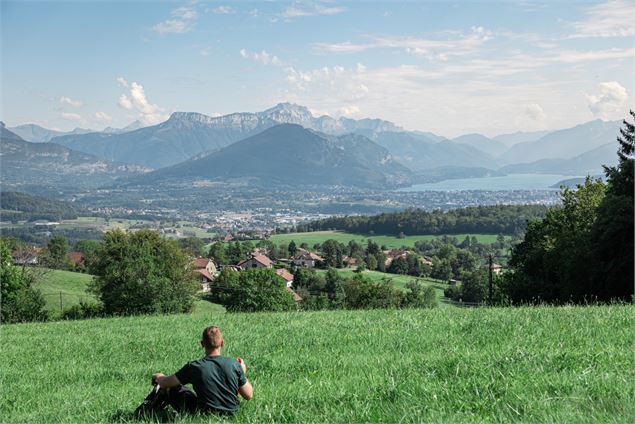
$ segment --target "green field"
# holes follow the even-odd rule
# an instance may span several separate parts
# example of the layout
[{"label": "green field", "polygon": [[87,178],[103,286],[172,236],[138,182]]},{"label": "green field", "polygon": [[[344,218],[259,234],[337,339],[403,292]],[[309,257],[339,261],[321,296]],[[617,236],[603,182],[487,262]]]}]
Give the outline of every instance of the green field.
[{"label": "green field", "polygon": [[[310,247],[317,243],[322,243],[329,239],[333,239],[341,243],[346,244],[351,240],[355,240],[365,245],[368,239],[372,239],[380,246],[384,245],[389,248],[399,248],[403,246],[414,247],[415,242],[421,240],[430,240],[441,237],[440,235],[429,235],[407,236],[403,238],[399,238],[395,236],[377,235],[363,235],[337,231],[317,231],[315,232],[280,234],[270,236],[270,240],[277,244],[282,242],[287,243],[293,240],[298,246],[304,242]],[[497,235],[487,234],[453,234],[449,236],[457,238],[461,242],[467,235],[476,237],[482,243],[492,243],[496,241]]]},{"label": "green field", "polygon": [[[87,292],[88,285],[94,276],[87,274],[58,270],[34,268],[33,270],[38,277],[35,287],[43,294],[46,302],[46,308],[49,312],[52,319],[56,319],[60,316],[62,308],[67,309],[81,301],[96,301],[95,296]],[[195,314],[218,313],[224,312],[224,308],[220,305],[214,304],[204,300],[196,300],[194,311]],[[60,303],[60,293],[61,295],[61,306]]]},{"label": "green field", "polygon": [[[301,313],[205,314],[118,318],[2,326],[0,413],[3,422],[111,422],[132,421],[131,412],[148,392],[150,375],[158,371],[173,373],[185,363],[202,355],[198,342],[202,328],[212,324],[221,325],[226,336],[226,356],[243,356],[248,366],[247,374],[255,388],[254,400],[243,403],[240,413],[230,422],[495,422],[632,423],[635,419],[633,334],[635,310],[632,306],[562,307],[346,311]],[[214,416],[187,418],[171,415],[165,419],[180,422],[227,422]]]}]

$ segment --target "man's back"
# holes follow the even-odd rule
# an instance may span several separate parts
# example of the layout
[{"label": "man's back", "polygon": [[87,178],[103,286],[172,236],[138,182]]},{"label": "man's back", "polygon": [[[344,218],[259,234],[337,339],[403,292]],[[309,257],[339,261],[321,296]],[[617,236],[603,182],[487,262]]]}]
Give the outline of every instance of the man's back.
[{"label": "man's back", "polygon": [[240,364],[237,360],[219,355],[211,355],[199,360],[190,362],[175,374],[181,384],[192,384],[198,399],[198,407],[203,410],[216,410],[235,414],[239,407],[239,401],[237,395],[239,388],[245,384],[247,380]]}]

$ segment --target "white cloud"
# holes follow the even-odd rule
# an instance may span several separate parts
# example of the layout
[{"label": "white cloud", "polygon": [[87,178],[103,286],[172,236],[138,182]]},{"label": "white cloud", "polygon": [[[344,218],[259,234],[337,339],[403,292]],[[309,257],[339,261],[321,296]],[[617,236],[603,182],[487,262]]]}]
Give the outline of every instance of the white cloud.
[{"label": "white cloud", "polygon": [[118,105],[123,108],[129,110],[133,108],[132,101],[124,94],[122,94],[119,99],[118,101]]},{"label": "white cloud", "polygon": [[150,103],[147,99],[143,86],[136,82],[129,83],[129,93],[120,95],[118,105],[129,110],[135,109],[139,115],[139,119],[144,123],[150,125],[164,121],[168,117],[165,113],[165,109],[155,104]]},{"label": "white cloud", "polygon": [[152,27],[154,31],[160,34],[177,33],[182,33],[191,32],[192,28],[191,24],[188,22],[180,20],[168,20],[158,24]]},{"label": "white cloud", "polygon": [[61,118],[66,120],[75,121],[79,121],[82,119],[81,115],[74,113],[61,112]]},{"label": "white cloud", "polygon": [[58,101],[62,104],[67,104],[75,107],[79,107],[83,105],[83,102],[79,100],[73,99],[65,96],[61,96]]},{"label": "white cloud", "polygon": [[535,103],[532,103],[525,106],[524,114],[531,119],[537,121],[543,121],[546,117],[546,115],[543,109],[540,105]]},{"label": "white cloud", "polygon": [[184,33],[192,31],[194,23],[198,19],[198,14],[192,5],[188,6],[182,6],[171,11],[171,16],[175,18],[164,21],[153,26],[152,29],[159,34],[180,33]]},{"label": "white cloud", "polygon": [[199,50],[200,55],[205,56],[209,56],[211,53],[212,47],[208,47],[210,46],[203,48]]},{"label": "white cloud", "polygon": [[359,107],[355,105],[349,105],[351,106],[346,106],[342,107],[337,111],[337,115],[350,117],[351,116],[357,116],[359,115],[361,111]]},{"label": "white cloud", "polygon": [[471,28],[469,34],[457,33],[448,33],[449,37],[442,39],[437,39],[397,36],[378,36],[372,37],[370,42],[353,44],[349,41],[338,43],[314,43],[314,49],[319,52],[338,53],[356,53],[372,49],[392,49],[403,50],[412,55],[445,60],[450,56],[459,56],[474,53],[482,45],[493,38],[492,33],[480,26]]},{"label": "white cloud", "polygon": [[219,6],[211,9],[211,12],[217,14],[232,14],[236,12],[235,9],[230,6],[221,5]]},{"label": "white cloud", "polygon": [[242,58],[249,59],[264,65],[270,65],[279,66],[283,65],[282,61],[276,56],[264,50],[260,52],[250,52],[245,49],[241,49],[239,52]]},{"label": "white cloud", "polygon": [[595,95],[586,95],[589,102],[589,108],[593,115],[604,120],[610,119],[613,117],[622,115],[624,111],[622,110],[628,98],[628,94],[626,89],[616,81],[612,81],[610,82],[603,82],[599,84],[599,94]]},{"label": "white cloud", "polygon": [[108,123],[112,122],[113,118],[106,113],[101,111],[99,111],[95,113],[95,117],[99,122]]},{"label": "white cloud", "polygon": [[301,4],[297,3],[287,7],[284,11],[280,13],[280,17],[287,19],[321,15],[333,15],[345,12],[347,10],[345,7],[337,6],[326,6],[318,3],[310,4]]},{"label": "white cloud", "polygon": [[635,35],[635,6],[632,1],[624,0],[614,0],[588,8],[586,12],[587,18],[586,20],[575,22],[571,24],[575,32],[569,38],[620,37],[631,37]]},{"label": "white cloud", "polygon": [[128,83],[126,79],[120,76],[116,78],[117,82],[123,87],[127,87],[126,88],[129,86]]},{"label": "white cloud", "polygon": [[171,13],[171,16],[184,20],[192,20],[197,19],[198,15],[198,13],[191,7],[187,6],[183,6],[173,10]]}]

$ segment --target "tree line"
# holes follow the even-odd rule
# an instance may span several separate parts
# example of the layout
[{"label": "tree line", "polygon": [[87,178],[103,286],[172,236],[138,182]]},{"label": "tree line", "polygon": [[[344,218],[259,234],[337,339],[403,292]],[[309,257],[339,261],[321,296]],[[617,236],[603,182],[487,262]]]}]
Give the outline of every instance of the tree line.
[{"label": "tree line", "polygon": [[525,231],[527,220],[544,217],[548,208],[543,205],[496,205],[469,207],[446,211],[437,210],[429,212],[422,209],[409,209],[399,212],[384,213],[372,216],[357,216],[335,217],[314,221],[308,224],[298,226],[297,231],[302,232],[324,230],[338,230],[361,234],[407,235],[478,233],[499,234],[518,234]]},{"label": "tree line", "polygon": [[[530,221],[524,240],[513,249],[510,264],[514,270],[500,281],[501,290],[508,299],[514,302],[544,301],[554,303],[569,302],[608,301],[614,299],[631,300],[634,292],[634,273],[633,268],[634,246],[633,242],[634,228],[634,191],[635,125],[625,120],[617,140],[619,164],[614,167],[604,167],[607,183],[587,177],[586,182],[575,189],[564,188],[561,194],[562,205],[549,209],[544,219]],[[635,118],[635,113],[630,111],[631,118]]]}]

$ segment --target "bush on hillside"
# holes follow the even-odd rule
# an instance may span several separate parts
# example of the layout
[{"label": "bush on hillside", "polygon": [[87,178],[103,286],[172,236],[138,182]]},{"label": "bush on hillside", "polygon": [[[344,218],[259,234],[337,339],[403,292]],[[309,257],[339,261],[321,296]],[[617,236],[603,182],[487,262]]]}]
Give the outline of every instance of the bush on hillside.
[{"label": "bush on hillside", "polygon": [[429,286],[425,286],[416,280],[412,280],[404,285],[407,291],[403,297],[401,306],[405,308],[432,308],[437,306],[438,304],[436,297],[435,290]]},{"label": "bush on hillside", "polygon": [[87,302],[80,302],[80,303],[64,310],[61,315],[61,319],[66,320],[75,320],[96,318],[101,317],[105,315],[103,306],[99,304],[95,303]]},{"label": "bush on hillside", "polygon": [[96,275],[91,288],[102,303],[106,314],[126,315],[132,314],[175,313],[190,312],[193,307],[196,293],[199,287],[188,267],[189,263],[187,256],[179,249],[176,242],[161,237],[157,232],[150,230],[140,230],[133,233],[125,233],[120,230],[112,230],[105,234],[103,243],[96,255],[91,271]]},{"label": "bush on hillside", "polygon": [[34,277],[29,268],[25,267],[18,267],[13,265],[10,250],[6,242],[0,239],[0,298],[1,302],[0,315],[0,321],[3,323],[12,323],[34,321],[42,321],[48,319],[48,312],[44,309],[45,303],[43,297],[39,291],[33,288]]},{"label": "bush on hillside", "polygon": [[224,269],[212,285],[211,301],[221,304],[230,312],[251,312],[268,311],[275,312],[296,310],[296,305],[292,295],[287,289],[285,281],[272,269],[251,269],[239,272],[228,269]]}]

